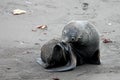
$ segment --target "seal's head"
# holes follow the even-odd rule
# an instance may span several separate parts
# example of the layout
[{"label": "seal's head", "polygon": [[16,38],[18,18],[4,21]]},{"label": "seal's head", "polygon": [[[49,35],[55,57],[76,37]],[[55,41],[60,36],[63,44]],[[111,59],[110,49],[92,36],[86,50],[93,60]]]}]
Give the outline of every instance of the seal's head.
[{"label": "seal's head", "polygon": [[74,22],[70,22],[72,23],[67,24],[64,28],[62,32],[62,42],[69,42],[67,43],[71,42],[75,42],[78,41],[78,36],[79,32],[77,28],[77,26],[76,28]]},{"label": "seal's head", "polygon": [[77,41],[81,42],[83,42],[81,41],[87,38],[86,34],[87,35],[88,34],[85,29],[88,24],[88,22],[86,21],[72,21],[70,22],[66,25],[65,26],[62,32],[62,41],[65,42],[69,42],[67,43],[74,42],[79,42]]}]

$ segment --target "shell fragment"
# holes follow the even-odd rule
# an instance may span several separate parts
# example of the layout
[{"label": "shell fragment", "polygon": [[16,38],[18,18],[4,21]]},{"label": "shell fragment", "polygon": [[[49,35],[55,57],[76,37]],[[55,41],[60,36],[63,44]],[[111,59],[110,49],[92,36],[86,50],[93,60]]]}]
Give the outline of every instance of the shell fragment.
[{"label": "shell fragment", "polygon": [[24,10],[18,9],[15,9],[15,11],[14,9],[12,13],[15,15],[19,15],[24,14],[27,12]]}]

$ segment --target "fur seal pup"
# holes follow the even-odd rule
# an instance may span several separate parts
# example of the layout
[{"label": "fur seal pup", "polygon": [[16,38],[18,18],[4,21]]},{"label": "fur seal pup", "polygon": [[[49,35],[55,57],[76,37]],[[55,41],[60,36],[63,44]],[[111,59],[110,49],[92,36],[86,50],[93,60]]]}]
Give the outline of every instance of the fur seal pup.
[{"label": "fur seal pup", "polygon": [[71,49],[71,46],[67,44],[63,43],[56,39],[53,39],[44,44],[41,48],[41,57],[37,59],[37,62],[43,67],[47,69],[47,71],[67,71],[75,68],[77,63],[76,62],[76,58]]},{"label": "fur seal pup", "polygon": [[82,63],[98,64],[98,66],[101,62],[100,61],[100,56],[99,41],[99,35],[95,28],[92,24],[87,21],[72,21],[70,22],[66,25],[65,26],[62,31],[62,41],[65,43],[70,43],[71,46],[73,51],[75,54],[77,58],[77,65],[84,64]]}]

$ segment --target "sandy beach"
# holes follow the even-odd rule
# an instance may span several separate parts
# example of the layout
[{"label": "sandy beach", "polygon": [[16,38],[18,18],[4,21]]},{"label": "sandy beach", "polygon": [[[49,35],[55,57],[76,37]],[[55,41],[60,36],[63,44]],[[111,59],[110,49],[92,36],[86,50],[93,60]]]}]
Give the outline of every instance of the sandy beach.
[{"label": "sandy beach", "polygon": [[[0,80],[56,80],[53,78],[57,78],[59,80],[120,80],[120,0],[3,0],[1,1],[0,2]],[[40,55],[40,49],[43,44],[51,39],[61,36],[61,32],[65,24],[72,20],[87,20],[94,24],[96,28],[100,35],[100,49],[101,61],[101,65],[95,65],[87,64],[79,66],[73,70],[72,71],[62,72],[46,72],[40,65],[36,63],[36,57],[37,59]],[[27,11],[26,12],[25,14],[15,15],[11,12],[16,9],[19,9]],[[35,28],[42,25],[47,25],[47,29],[43,30]],[[104,43],[102,40],[107,39],[111,41],[110,43]]]}]

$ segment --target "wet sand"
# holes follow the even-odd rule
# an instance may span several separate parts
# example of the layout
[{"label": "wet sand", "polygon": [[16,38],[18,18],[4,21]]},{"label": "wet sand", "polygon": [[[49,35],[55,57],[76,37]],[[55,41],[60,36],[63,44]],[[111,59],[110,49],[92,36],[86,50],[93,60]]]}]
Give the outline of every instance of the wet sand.
[{"label": "wet sand", "polygon": [[[33,0],[5,0],[0,2],[0,80],[52,80],[57,77],[61,80],[114,80],[118,80],[120,79],[119,74],[120,76],[120,36],[119,32],[120,28],[120,1],[118,0]],[[80,66],[71,71],[65,72],[45,72],[45,71],[40,65],[36,63],[36,57],[37,59],[40,55],[40,47],[46,42],[51,39],[56,37],[60,37],[62,29],[67,22],[68,22],[72,20],[87,20],[94,24],[100,35],[101,39],[100,45],[101,53],[101,65],[92,65],[88,64]],[[15,9],[20,9],[25,10],[28,12],[26,14],[18,15],[13,15],[12,12]],[[47,25],[48,29],[47,30],[43,30],[37,29],[37,31],[31,31],[40,25]],[[112,43],[103,43],[103,38],[111,39]],[[83,3],[88,3],[88,5],[83,5]],[[82,7],[86,7],[85,9]]]}]

